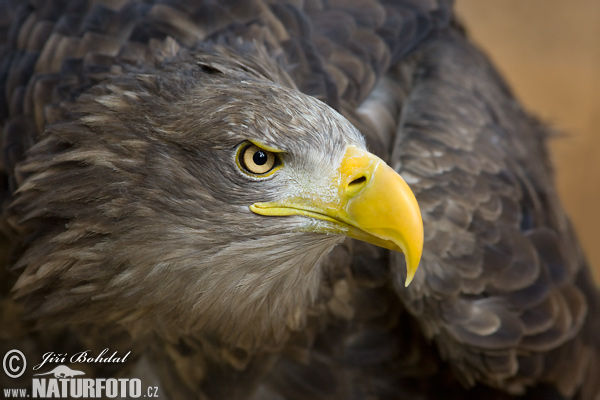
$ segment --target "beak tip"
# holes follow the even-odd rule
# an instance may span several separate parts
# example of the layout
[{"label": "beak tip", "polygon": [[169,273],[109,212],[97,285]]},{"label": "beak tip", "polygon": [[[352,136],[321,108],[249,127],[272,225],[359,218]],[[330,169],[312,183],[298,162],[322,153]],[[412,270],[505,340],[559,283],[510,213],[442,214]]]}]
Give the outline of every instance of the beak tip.
[{"label": "beak tip", "polygon": [[409,285],[413,280],[417,270],[418,266],[418,262],[417,261],[416,265],[410,265],[412,264],[407,262],[407,275],[405,283],[405,287],[408,287]]},{"label": "beak tip", "polygon": [[407,287],[413,280],[415,276],[419,266],[421,259],[423,247],[422,234],[420,236],[421,240],[417,240],[415,244],[413,241],[412,246],[406,246],[403,250],[405,257],[407,272],[405,287]]},{"label": "beak tip", "polygon": [[412,281],[414,277],[414,272],[411,274],[407,275],[407,277],[405,283],[405,287],[408,287]]}]

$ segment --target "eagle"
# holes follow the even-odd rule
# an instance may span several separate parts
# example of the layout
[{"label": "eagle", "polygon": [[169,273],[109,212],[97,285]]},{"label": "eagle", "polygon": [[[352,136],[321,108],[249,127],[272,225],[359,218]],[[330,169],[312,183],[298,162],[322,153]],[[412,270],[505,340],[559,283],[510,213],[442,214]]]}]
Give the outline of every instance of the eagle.
[{"label": "eagle", "polygon": [[[89,378],[137,378],[165,399],[600,399],[600,296],[574,232],[557,196],[547,144],[553,131],[523,108],[490,61],[471,41],[448,0],[0,0],[0,91],[2,242],[0,356],[18,348],[29,362],[21,377],[1,376],[2,388],[27,387],[41,360],[53,360]],[[119,353],[118,362],[69,362],[69,355]]]}]

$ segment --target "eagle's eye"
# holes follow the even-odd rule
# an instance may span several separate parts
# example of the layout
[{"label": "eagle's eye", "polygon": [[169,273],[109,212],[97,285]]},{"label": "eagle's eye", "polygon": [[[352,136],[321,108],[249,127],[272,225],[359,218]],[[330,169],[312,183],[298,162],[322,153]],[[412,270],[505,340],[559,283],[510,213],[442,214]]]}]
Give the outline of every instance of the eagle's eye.
[{"label": "eagle's eye", "polygon": [[261,148],[251,143],[243,144],[238,152],[238,161],[239,165],[244,172],[256,176],[261,176],[270,175],[280,164],[279,157],[273,152]]}]

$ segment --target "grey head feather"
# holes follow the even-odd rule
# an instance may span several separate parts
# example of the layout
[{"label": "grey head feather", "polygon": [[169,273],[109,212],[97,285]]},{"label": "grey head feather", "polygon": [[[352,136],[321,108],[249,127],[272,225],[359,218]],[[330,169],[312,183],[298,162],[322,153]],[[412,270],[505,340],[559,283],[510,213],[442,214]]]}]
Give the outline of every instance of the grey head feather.
[{"label": "grey head feather", "polygon": [[[201,331],[246,348],[283,339],[287,331],[300,328],[305,310],[315,298],[320,274],[317,261],[342,238],[301,232],[311,222],[304,217],[266,218],[252,213],[247,206],[259,201],[272,201],[303,189],[303,185],[319,185],[331,178],[348,144],[364,147],[364,139],[349,122],[320,101],[280,84],[290,78],[280,78],[277,84],[261,74],[270,70],[282,74],[278,67],[259,64],[269,58],[254,58],[247,67],[233,56],[234,50],[221,48],[225,55],[183,53],[147,71],[139,67],[98,84],[79,97],[75,108],[66,120],[50,126],[18,170],[21,181],[12,209],[12,228],[27,233],[32,240],[15,267],[25,269],[15,288],[18,297],[26,297],[30,315],[45,324],[81,323],[92,320],[122,323],[132,329],[151,320],[159,333],[176,337],[179,333]],[[234,161],[239,144],[252,140],[281,151],[282,171],[266,179],[252,179],[241,172]]]}]

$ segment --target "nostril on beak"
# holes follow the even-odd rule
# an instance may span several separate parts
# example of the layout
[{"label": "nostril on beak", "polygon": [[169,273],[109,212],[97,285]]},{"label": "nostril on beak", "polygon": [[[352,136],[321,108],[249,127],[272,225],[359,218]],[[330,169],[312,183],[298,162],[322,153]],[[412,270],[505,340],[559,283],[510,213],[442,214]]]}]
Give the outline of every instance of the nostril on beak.
[{"label": "nostril on beak", "polygon": [[366,182],[366,177],[364,176],[360,176],[352,181],[348,184],[349,188],[351,187],[360,185]]},{"label": "nostril on beak", "polygon": [[367,180],[366,176],[362,175],[360,175],[347,184],[347,191],[346,193],[348,197],[353,197],[361,193],[366,186]]}]

